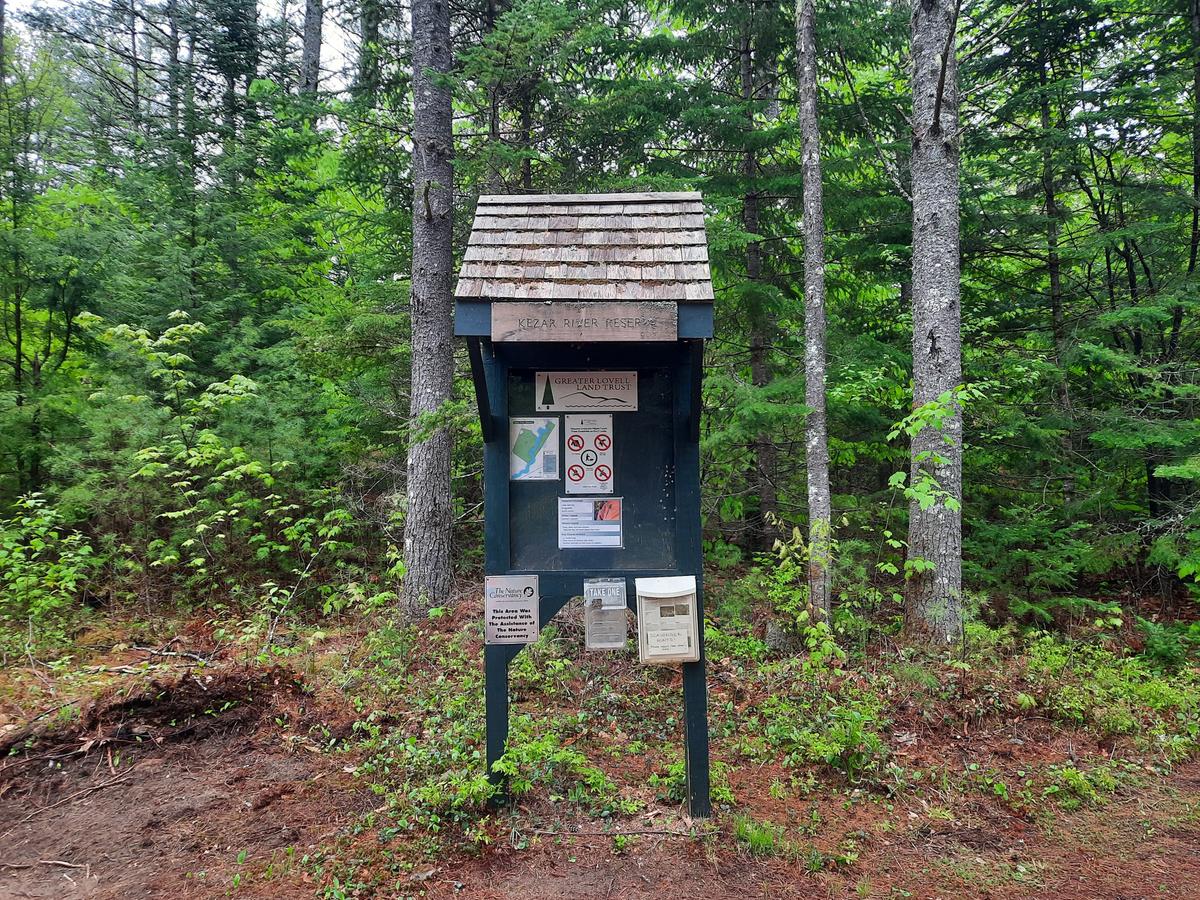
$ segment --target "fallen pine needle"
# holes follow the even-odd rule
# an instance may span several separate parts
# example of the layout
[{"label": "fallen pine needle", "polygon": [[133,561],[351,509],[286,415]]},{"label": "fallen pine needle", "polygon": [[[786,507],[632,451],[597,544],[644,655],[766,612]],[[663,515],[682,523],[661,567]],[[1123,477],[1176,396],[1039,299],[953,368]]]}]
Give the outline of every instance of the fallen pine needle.
[{"label": "fallen pine needle", "polygon": [[[36,809],[19,821],[17,825],[23,824],[41,813],[61,806],[73,800],[126,780],[132,775],[132,768],[118,776],[70,795],[52,804]],[[13,828],[3,834],[9,834]]]}]

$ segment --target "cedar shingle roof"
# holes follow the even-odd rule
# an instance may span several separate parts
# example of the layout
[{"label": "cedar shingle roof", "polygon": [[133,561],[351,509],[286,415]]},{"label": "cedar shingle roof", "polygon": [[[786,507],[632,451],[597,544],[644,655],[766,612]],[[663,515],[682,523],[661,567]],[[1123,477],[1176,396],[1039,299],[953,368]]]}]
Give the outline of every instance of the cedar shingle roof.
[{"label": "cedar shingle roof", "polygon": [[480,197],[455,295],[456,299],[515,300],[652,301],[711,302],[713,298],[701,195],[696,192],[667,193],[494,195]]}]

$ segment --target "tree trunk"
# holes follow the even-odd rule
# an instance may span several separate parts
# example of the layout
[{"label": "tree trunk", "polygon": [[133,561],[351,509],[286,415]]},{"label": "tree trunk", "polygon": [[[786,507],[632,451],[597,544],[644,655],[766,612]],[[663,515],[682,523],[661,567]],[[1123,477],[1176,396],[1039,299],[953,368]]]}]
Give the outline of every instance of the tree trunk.
[{"label": "tree trunk", "polygon": [[299,91],[303,93],[316,93],[319,85],[323,18],[324,12],[322,0],[306,0],[304,21]]},{"label": "tree trunk", "polygon": [[[1190,33],[1192,41],[1193,110],[1192,131],[1192,217],[1190,247],[1187,271],[1190,277],[1196,271],[1198,255],[1200,255],[1200,0],[1191,0],[1189,9],[1190,17]],[[1177,335],[1179,326],[1175,326],[1172,333]]]},{"label": "tree trunk", "polygon": [[[953,0],[917,0],[911,18],[913,121],[912,155],[913,245],[912,295],[914,408],[932,402],[961,384],[958,89],[955,50],[957,7]],[[934,481],[937,499],[925,510],[914,500],[910,506],[906,604],[906,625],[910,632],[944,642],[959,641],[962,632],[961,525],[962,469],[962,410],[955,404],[939,428],[925,427],[911,441],[911,485]]]},{"label": "tree trunk", "polygon": [[[1061,440],[1064,467],[1069,471],[1071,455],[1073,449],[1071,427],[1073,416],[1068,378],[1064,366],[1066,347],[1065,324],[1059,243],[1059,214],[1056,193],[1054,159],[1050,131],[1052,121],[1048,91],[1049,65],[1044,58],[1039,72],[1040,100],[1040,120],[1043,144],[1042,157],[1043,166],[1042,179],[1044,198],[1044,212],[1046,217],[1047,267],[1055,362],[1061,378],[1057,393],[1058,411],[1065,425]],[[1063,508],[1070,508],[1074,498],[1074,477],[1070,474],[1065,474],[1062,482]]]},{"label": "tree trunk", "polygon": [[[776,449],[770,435],[765,433],[757,436],[752,442],[755,487],[759,500],[758,514],[751,525],[750,546],[763,552],[772,548],[777,530],[772,521],[778,514],[777,494],[775,485]],[[758,175],[758,162],[754,149],[746,149],[741,167],[747,190],[743,198],[743,228],[751,237],[746,249],[746,275],[752,283],[763,279],[762,245],[758,236],[760,227],[760,200],[755,182]],[[770,316],[768,311],[759,307],[757,300],[751,311],[750,358],[751,382],[754,387],[763,388],[771,382],[771,374],[768,357],[770,346]],[[755,99],[753,47],[748,24],[743,31],[740,49],[740,76],[742,97],[747,109],[747,129],[752,132],[755,126],[754,103]]]},{"label": "tree trunk", "polygon": [[521,145],[524,152],[520,164],[520,177],[522,189],[528,192],[532,190],[532,141],[533,119],[533,85],[530,81],[525,86],[521,94],[519,115],[520,119],[520,135]]},{"label": "tree trunk", "polygon": [[128,28],[130,47],[131,120],[131,130],[136,135],[141,131],[141,109],[142,105],[141,90],[141,77],[138,41],[138,26],[135,0],[127,0]]},{"label": "tree trunk", "polygon": [[168,0],[166,11],[168,30],[167,50],[168,112],[168,126],[172,157],[176,154],[180,138],[180,107],[181,103],[180,80],[180,44],[178,0]]},{"label": "tree trunk", "polygon": [[412,11],[414,116],[412,166],[414,191],[411,303],[412,361],[410,409],[413,433],[408,454],[407,515],[405,528],[406,598],[410,613],[445,599],[451,587],[452,496],[451,491],[451,435],[447,427],[435,427],[427,436],[418,433],[427,423],[423,420],[440,412],[453,393],[452,285],[452,112],[450,91],[442,80],[451,68],[450,17],[446,0],[413,0]]},{"label": "tree trunk", "polygon": [[814,0],[798,0],[796,26],[799,108],[802,159],[805,304],[805,403],[811,410],[806,421],[806,460],[809,519],[809,558],[808,579],[810,603],[814,617],[827,620],[831,612],[831,500],[825,393],[826,371],[826,330],[823,190],[820,144]]},{"label": "tree trunk", "polygon": [[357,75],[355,89],[358,95],[373,104],[377,96],[380,84],[380,33],[382,21],[382,12],[379,0],[361,0],[360,13],[360,40]]}]

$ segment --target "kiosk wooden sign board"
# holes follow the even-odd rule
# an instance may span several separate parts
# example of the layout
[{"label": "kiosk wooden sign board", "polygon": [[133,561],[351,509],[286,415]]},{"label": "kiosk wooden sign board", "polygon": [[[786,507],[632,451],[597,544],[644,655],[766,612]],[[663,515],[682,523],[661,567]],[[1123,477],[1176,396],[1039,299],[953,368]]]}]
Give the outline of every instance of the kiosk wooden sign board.
[{"label": "kiosk wooden sign board", "polygon": [[682,667],[689,806],[693,817],[710,814],[699,497],[699,413],[703,341],[712,336],[712,292],[701,198],[696,192],[635,194],[490,196],[480,198],[456,292],[456,333],[467,339],[484,443],[485,539],[485,660],[488,769],[504,752],[508,734],[508,665],[571,598],[583,596],[587,652],[631,652],[627,624],[636,617],[639,660]]},{"label": "kiosk wooden sign board", "polygon": [[545,302],[517,302],[493,304],[491,310],[491,340],[498,342],[572,342],[673,341],[677,339],[677,308],[675,303],[655,302],[622,303],[600,302]]}]

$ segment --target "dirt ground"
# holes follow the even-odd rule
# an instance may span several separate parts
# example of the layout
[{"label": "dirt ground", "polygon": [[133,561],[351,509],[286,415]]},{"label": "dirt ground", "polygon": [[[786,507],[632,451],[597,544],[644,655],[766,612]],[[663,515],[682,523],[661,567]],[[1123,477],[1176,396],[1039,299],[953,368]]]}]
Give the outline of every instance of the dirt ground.
[{"label": "dirt ground", "polygon": [[189,673],[140,685],[133,696],[112,696],[92,703],[80,724],[50,738],[35,740],[32,750],[0,766],[0,898],[116,898],[221,896],[229,890],[240,867],[272,865],[285,880],[307,851],[331,839],[363,811],[363,797],[335,754],[327,754],[311,737],[311,723],[321,716],[286,673],[234,669],[214,674]]},{"label": "dirt ground", "polygon": [[[662,807],[613,823],[564,815],[561,807],[536,799],[491,820],[492,844],[477,855],[398,860],[376,829],[355,827],[378,801],[353,777],[354,756],[340,749],[354,719],[344,698],[320,694],[293,671],[221,664],[130,669],[131,658],[106,660],[108,670],[126,674],[66,719],[49,703],[41,715],[15,715],[0,731],[0,898],[407,897],[542,900],[609,898],[943,898],[1054,898],[1058,900],[1140,900],[1144,898],[1200,898],[1200,760],[1178,766],[1169,776],[1147,775],[1136,788],[1124,788],[1102,807],[1050,812],[1036,821],[983,801],[958,802],[952,817],[938,811],[934,796],[912,791],[899,800],[867,796],[853,802],[836,789],[801,800],[770,798],[778,766],[739,767],[731,774],[734,793],[753,816],[799,827],[814,808],[820,812],[822,850],[853,849],[847,863],[811,866],[801,853],[753,857],[734,840],[732,815],[718,816],[708,837],[680,836],[690,825],[678,809]],[[927,763],[973,754],[982,759],[1017,740],[1043,754],[1072,752],[1052,727],[1024,725],[1018,734],[982,733],[920,750]],[[355,862],[358,872],[379,875],[376,889],[344,888],[318,862]]]},{"label": "dirt ground", "polygon": [[728,842],[703,842],[664,835],[648,828],[626,852],[614,852],[611,836],[600,834],[547,837],[533,849],[517,852],[505,848],[481,859],[428,870],[425,885],[431,897],[482,900],[565,900],[724,898],[776,900],[799,898],[909,897],[924,900],[959,900],[963,898],[1054,898],[1058,900],[1149,900],[1153,898],[1200,899],[1200,765],[1194,761],[1142,792],[1113,802],[1105,808],[1065,814],[1046,830],[1016,818],[1011,821],[960,821],[933,827],[914,818],[911,829],[886,835],[870,825],[871,812],[857,818],[862,853],[853,864],[832,872],[808,873],[802,860],[759,859],[728,849]]}]

